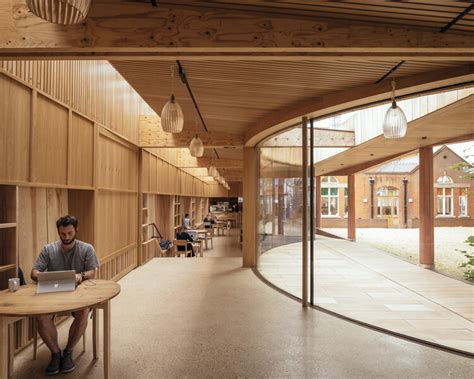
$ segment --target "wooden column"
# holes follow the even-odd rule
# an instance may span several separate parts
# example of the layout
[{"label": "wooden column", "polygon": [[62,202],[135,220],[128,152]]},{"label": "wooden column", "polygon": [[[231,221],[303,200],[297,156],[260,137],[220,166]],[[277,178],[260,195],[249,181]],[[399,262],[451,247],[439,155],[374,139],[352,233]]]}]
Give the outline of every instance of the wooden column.
[{"label": "wooden column", "polygon": [[355,197],[355,177],[353,174],[348,176],[348,239],[352,241],[356,241],[356,230]]},{"label": "wooden column", "polygon": [[317,228],[321,228],[321,176],[316,176],[315,179],[315,227]]},{"label": "wooden column", "polygon": [[251,147],[245,147],[243,150],[243,267],[256,267],[257,238],[258,186],[258,178],[259,156],[257,148]]},{"label": "wooden column", "polygon": [[432,147],[419,148],[419,158],[420,162],[419,177],[419,209],[420,227],[419,231],[420,235],[419,242],[419,261],[421,266],[427,268],[434,268],[434,211],[433,166],[433,154]]}]

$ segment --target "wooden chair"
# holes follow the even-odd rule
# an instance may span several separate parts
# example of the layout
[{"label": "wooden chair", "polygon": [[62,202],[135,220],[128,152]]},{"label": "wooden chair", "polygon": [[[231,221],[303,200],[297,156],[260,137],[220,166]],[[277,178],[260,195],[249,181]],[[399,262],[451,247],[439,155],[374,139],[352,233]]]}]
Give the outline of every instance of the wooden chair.
[{"label": "wooden chair", "polygon": [[206,230],[205,238],[206,240],[206,246],[207,248],[207,244],[209,240],[211,244],[211,249],[213,249],[213,236],[212,229],[208,229],[210,230]]},{"label": "wooden chair", "polygon": [[[188,244],[191,244],[191,242],[184,240],[179,240],[175,239],[173,242],[174,251],[174,255],[178,257],[180,257],[182,253],[186,257],[188,253],[192,254],[192,249],[188,247]],[[184,250],[180,251],[179,249],[178,251],[178,247],[184,247]],[[197,252],[195,252],[195,253],[197,257]]]}]

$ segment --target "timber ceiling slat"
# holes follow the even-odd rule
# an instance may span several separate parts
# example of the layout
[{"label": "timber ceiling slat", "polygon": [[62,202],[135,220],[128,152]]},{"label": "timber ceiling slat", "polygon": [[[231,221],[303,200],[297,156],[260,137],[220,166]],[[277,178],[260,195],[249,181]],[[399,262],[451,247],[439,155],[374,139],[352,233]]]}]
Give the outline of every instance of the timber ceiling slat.
[{"label": "timber ceiling slat", "polygon": [[[229,1],[219,0],[203,1],[177,0],[172,2],[163,0],[160,4],[167,5],[173,5],[207,7],[245,11],[254,11],[262,13],[271,13],[290,14],[304,16],[315,16],[329,18],[347,19],[353,21],[389,24],[428,28],[439,30],[466,9],[471,3],[439,1],[434,4],[414,1],[395,2],[379,1],[346,1],[334,2],[313,0],[301,1]],[[474,31],[473,17],[467,15],[451,27],[449,31]]]},{"label": "timber ceiling slat", "polygon": [[[299,61],[291,62],[277,61],[181,61],[202,113],[210,131],[243,134],[260,120],[275,111],[307,99],[320,97],[332,92],[341,91],[374,83],[399,62],[393,61],[378,61],[352,62],[346,59],[329,62]],[[171,92],[170,66],[175,62],[155,61],[118,61],[112,62],[122,75],[140,94],[159,115]],[[395,73],[395,77],[410,76],[425,72],[457,67],[462,64],[458,62],[426,62],[406,61]],[[183,84],[175,77],[175,94],[185,113],[185,130],[194,130],[195,109]]]}]

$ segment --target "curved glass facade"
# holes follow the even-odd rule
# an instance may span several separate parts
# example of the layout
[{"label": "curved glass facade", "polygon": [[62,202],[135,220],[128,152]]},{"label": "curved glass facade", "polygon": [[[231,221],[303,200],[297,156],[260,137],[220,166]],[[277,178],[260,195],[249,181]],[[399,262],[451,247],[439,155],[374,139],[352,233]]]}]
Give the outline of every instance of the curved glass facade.
[{"label": "curved glass facade", "polygon": [[[419,262],[419,210],[418,176],[419,160],[417,151],[383,162],[348,176],[326,175],[317,172],[318,163],[350,148],[342,145],[352,138],[353,144],[358,145],[382,133],[383,115],[389,105],[385,104],[310,122],[309,129],[313,128],[312,150],[308,139],[308,154],[312,155],[314,184],[303,188],[302,129],[300,125],[274,135],[258,146],[260,152],[257,268],[262,275],[276,286],[301,299],[303,291],[303,197],[314,198],[314,212],[307,211],[316,233],[312,242],[313,259],[309,258],[309,302],[353,319],[412,337],[461,350],[469,350],[467,340],[472,344],[472,337],[455,330],[468,326],[451,303],[440,306],[432,294],[425,294],[415,283],[421,277],[436,275],[431,280],[442,286],[455,288],[459,282],[410,264]],[[471,183],[453,174],[451,166],[460,160],[460,149],[474,145],[472,140],[461,146],[453,145],[434,147],[434,193],[436,220],[435,255],[443,271],[442,248],[436,244],[444,233],[456,243],[462,243],[463,229],[468,235],[474,215],[470,211],[469,198],[466,194]],[[468,88],[400,101],[409,122],[474,93],[473,88]],[[357,235],[356,243],[349,241],[349,204],[352,187]],[[420,319],[436,320],[442,313],[454,327],[439,333],[443,323],[433,322],[433,326],[428,332]],[[437,178],[446,174],[446,170],[458,183],[436,183]],[[443,225],[457,226],[455,232],[442,230]],[[461,292],[472,295],[472,286],[460,288]],[[459,259],[452,266],[459,272]],[[459,304],[469,302],[463,298],[458,298]],[[308,180],[310,184],[311,170],[308,166]]]}]

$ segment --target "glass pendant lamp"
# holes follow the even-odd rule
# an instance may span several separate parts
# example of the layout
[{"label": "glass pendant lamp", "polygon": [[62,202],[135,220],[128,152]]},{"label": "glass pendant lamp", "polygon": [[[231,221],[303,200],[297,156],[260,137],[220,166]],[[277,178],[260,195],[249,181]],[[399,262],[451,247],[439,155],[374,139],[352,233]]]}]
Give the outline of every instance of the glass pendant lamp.
[{"label": "glass pendant lamp", "polygon": [[215,177],[214,176],[215,174],[217,170],[216,170],[215,166],[211,163],[211,165],[208,170],[208,172],[209,176]]},{"label": "glass pendant lamp", "polygon": [[195,122],[195,136],[191,141],[189,147],[190,152],[191,156],[196,157],[202,157],[204,153],[204,146],[202,140],[198,137],[197,130],[197,119]]},{"label": "glass pendant lamp", "polygon": [[191,141],[189,148],[190,152],[193,157],[202,157],[204,153],[204,146],[202,140],[198,137],[197,133],[194,138]]},{"label": "glass pendant lamp", "polygon": [[184,122],[184,117],[183,112],[181,107],[176,100],[174,93],[174,66],[171,67],[172,85],[172,92],[170,100],[167,102],[163,108],[161,116],[161,124],[163,131],[174,134],[179,133],[183,130]]},{"label": "glass pendant lamp", "polygon": [[64,25],[70,25],[82,22],[86,17],[90,7],[91,0],[27,0],[26,3],[31,12],[37,16],[49,22]]},{"label": "glass pendant lamp", "polygon": [[392,104],[385,114],[383,125],[383,133],[385,138],[392,139],[402,138],[405,136],[407,129],[407,120],[405,115],[403,111],[397,104],[395,100],[395,81],[393,78],[392,83]]}]

